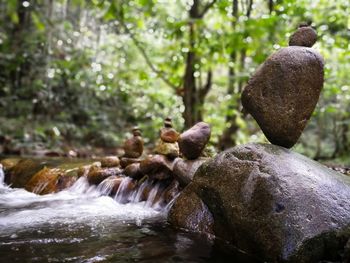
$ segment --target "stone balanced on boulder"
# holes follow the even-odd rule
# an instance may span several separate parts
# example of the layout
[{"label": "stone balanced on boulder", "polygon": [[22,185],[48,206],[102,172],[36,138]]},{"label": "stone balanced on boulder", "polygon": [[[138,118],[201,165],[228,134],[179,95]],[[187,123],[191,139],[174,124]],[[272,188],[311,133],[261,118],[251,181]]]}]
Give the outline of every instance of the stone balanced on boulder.
[{"label": "stone balanced on boulder", "polygon": [[173,159],[179,156],[179,147],[177,142],[179,135],[179,134],[173,127],[172,123],[172,119],[168,117],[169,118],[166,118],[164,122],[164,126],[160,131],[160,139],[156,142],[155,153],[161,154],[166,156],[171,159]]},{"label": "stone balanced on boulder", "polygon": [[127,139],[124,143],[123,150],[124,148],[124,156],[121,158],[120,163],[123,168],[124,168],[130,164],[141,162],[138,158],[142,156],[143,151],[144,147],[144,144],[140,129],[138,127],[134,127],[132,130],[133,137]]},{"label": "stone balanced on boulder", "polygon": [[301,26],[291,37],[289,47],[283,48],[270,56],[258,69],[248,82],[242,94],[242,105],[255,119],[269,141],[274,144],[288,148],[291,148],[297,141],[301,135],[318,101],[321,90],[323,86],[324,74],[324,64],[322,56],[316,51],[310,48],[315,42],[317,37],[315,30],[307,26]]},{"label": "stone balanced on boulder", "polygon": [[178,142],[179,143],[180,151],[183,155],[185,157],[189,160],[197,159],[201,154],[204,149],[210,138],[211,133],[211,129],[209,125],[207,123],[203,122],[199,122],[189,129],[180,135]]}]

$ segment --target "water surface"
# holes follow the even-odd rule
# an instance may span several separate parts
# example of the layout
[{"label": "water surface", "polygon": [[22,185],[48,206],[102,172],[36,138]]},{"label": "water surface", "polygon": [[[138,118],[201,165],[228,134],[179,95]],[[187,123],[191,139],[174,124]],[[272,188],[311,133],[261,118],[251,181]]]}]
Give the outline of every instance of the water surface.
[{"label": "water surface", "polygon": [[101,187],[90,186],[85,178],[81,178],[70,188],[59,193],[40,196],[22,189],[13,189],[3,184],[3,173],[0,169],[0,262],[160,262],[255,262],[250,258],[239,252],[227,254],[216,249],[213,241],[197,234],[182,232],[169,227],[166,222],[167,208],[152,207],[146,202],[136,202],[124,204],[118,203],[118,199],[103,195],[104,191]]}]

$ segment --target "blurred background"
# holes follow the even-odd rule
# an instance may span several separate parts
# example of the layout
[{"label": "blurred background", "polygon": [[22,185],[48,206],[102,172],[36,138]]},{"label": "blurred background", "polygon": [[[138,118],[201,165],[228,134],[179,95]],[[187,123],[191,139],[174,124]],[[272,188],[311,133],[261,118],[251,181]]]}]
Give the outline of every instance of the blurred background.
[{"label": "blurred background", "polygon": [[350,5],[349,0],[127,0],[104,1],[100,0],[80,0],[0,0],[0,154],[35,154],[84,156],[117,152],[123,141],[130,133],[130,128],[137,124],[141,129],[147,146],[151,148],[165,117],[169,116],[173,118],[174,125],[180,132],[202,119],[212,125],[211,151],[216,152],[235,145],[250,142],[262,142],[267,141],[253,119],[241,111],[240,94],[248,79],[259,65],[273,52],[288,45],[288,39],[300,23],[308,23],[318,30],[319,39],[314,48],[320,51],[325,59],[325,84],[317,107],[295,150],[317,160],[330,160],[340,163],[350,162],[350,142],[349,120],[350,108]]}]

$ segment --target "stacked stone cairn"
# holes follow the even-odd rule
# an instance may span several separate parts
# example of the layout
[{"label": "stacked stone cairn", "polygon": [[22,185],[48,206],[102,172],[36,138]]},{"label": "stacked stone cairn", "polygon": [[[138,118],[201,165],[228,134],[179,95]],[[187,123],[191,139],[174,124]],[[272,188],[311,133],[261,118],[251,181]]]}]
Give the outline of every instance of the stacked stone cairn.
[{"label": "stacked stone cairn", "polygon": [[[220,153],[210,160],[201,165],[192,181],[183,190],[170,210],[168,220],[173,226],[215,236],[224,243],[225,250],[229,245],[247,253],[258,259],[251,262],[286,262],[290,263],[343,262],[350,262],[350,177],[333,171],[321,164],[302,155],[289,150],[299,139],[318,101],[323,85],[324,65],[322,56],[312,48],[317,38],[316,30],[306,25],[301,25],[290,38],[289,47],[282,48],[273,54],[261,65],[250,79],[242,94],[242,104],[246,111],[252,115],[271,144],[261,144],[253,143],[237,146]],[[181,135],[178,142],[182,152]]]},{"label": "stacked stone cairn", "polygon": [[316,41],[317,37],[317,33],[312,27],[305,25],[300,25],[299,29],[291,36],[289,43],[289,47],[282,48],[272,55],[261,65],[250,79],[242,94],[242,104],[246,111],[251,114],[258,124],[269,141],[273,144],[288,148],[290,148],[297,142],[313,112],[317,103],[323,86],[324,76],[324,64],[322,56],[315,50],[311,48]]},{"label": "stacked stone cairn", "polygon": [[147,181],[146,187],[142,187],[141,201],[147,200],[151,190],[156,186],[160,188],[155,199],[154,197],[154,203],[162,201],[164,206],[171,201],[179,192],[179,191],[191,181],[193,176],[197,169],[207,158],[201,156],[205,147],[210,137],[210,129],[209,125],[203,122],[198,123],[180,135],[173,126],[172,119],[168,117],[164,121],[164,125],[159,132],[159,138],[156,144],[153,154],[144,154],[144,141],[142,137],[141,131],[137,126],[132,129],[132,136],[126,139],[123,145],[124,154],[122,154],[120,158],[116,156],[108,156],[101,159],[85,165],[78,165],[74,168],[68,168],[52,165],[47,165],[47,163],[27,159],[19,161],[11,159],[6,159],[1,161],[6,173],[6,177],[7,183],[19,187],[24,187],[29,191],[39,194],[45,194],[57,192],[71,186],[79,177],[85,176],[91,185],[97,185],[101,184],[113,186],[108,194],[115,195],[124,179],[128,177],[132,180],[126,180],[128,183],[123,191],[131,192],[140,189],[142,184]]}]

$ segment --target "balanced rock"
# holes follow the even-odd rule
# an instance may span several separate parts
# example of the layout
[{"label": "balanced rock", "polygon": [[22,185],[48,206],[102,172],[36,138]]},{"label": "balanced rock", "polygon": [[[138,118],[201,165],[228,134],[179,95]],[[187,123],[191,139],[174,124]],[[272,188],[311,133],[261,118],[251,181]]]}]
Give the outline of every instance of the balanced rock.
[{"label": "balanced rock", "polygon": [[[343,254],[348,250],[345,246],[350,237],[350,177],[333,171],[311,159],[281,147],[269,144],[249,144],[237,146],[219,154],[213,159],[201,165],[190,184],[181,193],[170,212],[170,222],[179,227],[200,231],[207,231],[226,241],[230,244],[259,258],[263,261],[274,262],[349,262],[340,260]],[[207,225],[201,225],[198,229],[197,225],[205,220],[197,219],[202,215],[209,219],[211,214],[214,222],[207,220]]]},{"label": "balanced rock", "polygon": [[124,156],[124,157],[133,158],[138,158],[142,155],[143,151],[143,138],[142,140],[140,129],[136,127],[134,127],[132,131],[133,135],[134,136],[130,138],[125,141],[124,146],[123,148],[125,153]]},{"label": "balanced rock", "polygon": [[318,101],[321,90],[323,86],[324,66],[322,55],[310,48],[297,46],[291,46],[286,48],[281,49],[269,57],[258,69],[248,82],[242,94],[241,98],[243,107],[253,116],[269,141],[274,144],[288,148],[292,147],[296,143],[305,127]]},{"label": "balanced rock", "polygon": [[317,32],[312,27],[305,25],[300,25],[298,29],[291,37],[289,41],[289,46],[297,46],[312,47],[315,43],[317,39]]},{"label": "balanced rock", "polygon": [[199,157],[204,149],[210,138],[211,133],[211,129],[209,125],[207,123],[203,122],[199,122],[189,129],[180,135],[178,142],[180,150],[181,153],[188,159],[195,159]]},{"label": "balanced rock", "polygon": [[173,127],[171,118],[167,117],[164,122],[164,126],[160,131],[160,137],[163,142],[170,143],[174,143],[178,140],[179,134]]}]

